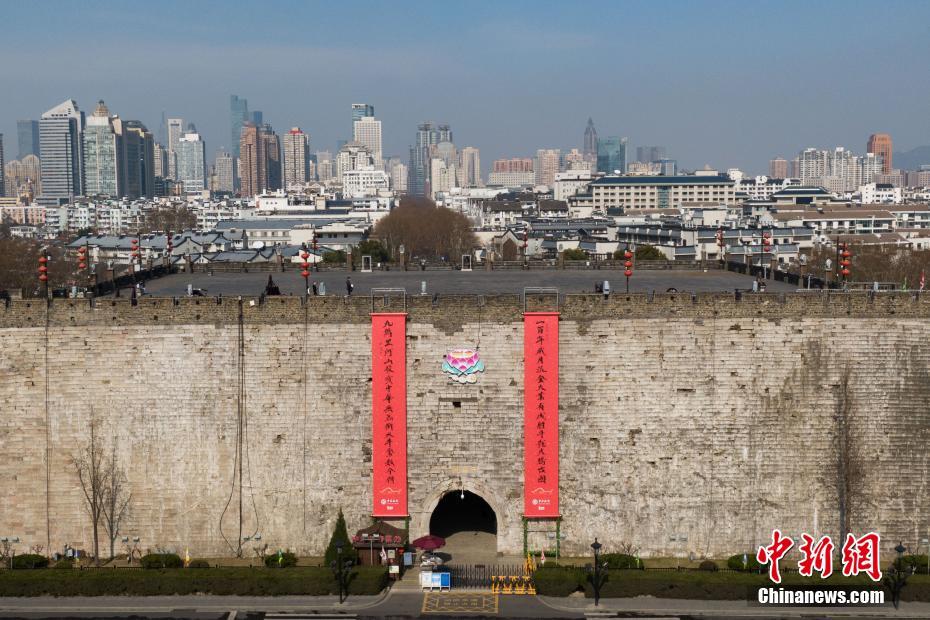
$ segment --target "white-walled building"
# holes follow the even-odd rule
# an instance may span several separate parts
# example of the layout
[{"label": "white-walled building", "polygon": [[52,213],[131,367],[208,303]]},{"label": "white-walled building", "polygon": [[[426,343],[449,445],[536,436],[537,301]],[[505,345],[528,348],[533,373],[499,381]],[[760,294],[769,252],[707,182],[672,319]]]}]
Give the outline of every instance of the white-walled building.
[{"label": "white-walled building", "polygon": [[390,191],[390,178],[387,173],[372,166],[368,166],[360,169],[344,171],[343,176],[343,195],[349,198],[359,198],[376,196],[380,193]]},{"label": "white-walled building", "polygon": [[590,170],[573,170],[559,173],[555,175],[553,186],[553,198],[556,200],[566,201],[569,197],[582,192],[586,189],[589,183],[593,180],[593,176]]},{"label": "white-walled building", "polygon": [[859,201],[864,204],[900,204],[903,200],[903,189],[890,184],[870,183],[858,187]]},{"label": "white-walled building", "polygon": [[711,203],[717,205],[727,205],[734,204],[736,200],[735,182],[726,175],[709,175],[656,176],[604,176],[596,179],[589,184],[594,209],[605,212],[609,208],[635,209],[676,207],[684,203]]}]

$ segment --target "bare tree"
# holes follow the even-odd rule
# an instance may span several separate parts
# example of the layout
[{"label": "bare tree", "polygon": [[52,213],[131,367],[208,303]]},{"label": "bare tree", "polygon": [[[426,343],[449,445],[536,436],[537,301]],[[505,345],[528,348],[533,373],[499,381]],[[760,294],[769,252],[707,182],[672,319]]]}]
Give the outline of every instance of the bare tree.
[{"label": "bare tree", "polygon": [[102,497],[102,509],[103,525],[108,535],[110,544],[109,557],[111,561],[115,555],[114,551],[116,539],[119,533],[121,523],[128,514],[131,498],[131,493],[127,487],[128,477],[118,462],[115,444],[112,449],[110,459],[105,466],[104,487]]},{"label": "bare tree", "polygon": [[97,438],[98,424],[92,414],[90,426],[90,438],[88,443],[72,458],[80,483],[85,498],[86,508],[91,518],[95,564],[99,566],[99,553],[98,530],[103,511],[106,489],[109,484],[107,470],[103,452]]},{"label": "bare tree", "polygon": [[162,233],[167,230],[178,232],[189,229],[194,229],[197,225],[197,218],[193,211],[184,205],[179,205],[175,206],[168,206],[149,211],[146,215],[143,226],[144,231],[156,233]]}]

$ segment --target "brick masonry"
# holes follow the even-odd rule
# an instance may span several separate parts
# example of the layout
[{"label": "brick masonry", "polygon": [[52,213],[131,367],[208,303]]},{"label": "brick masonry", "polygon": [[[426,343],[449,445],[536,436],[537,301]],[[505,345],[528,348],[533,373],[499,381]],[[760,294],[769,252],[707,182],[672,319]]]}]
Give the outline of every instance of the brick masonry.
[{"label": "brick masonry", "polygon": [[[750,550],[778,526],[785,531],[838,534],[839,425],[845,418],[849,426],[850,525],[855,532],[879,529],[888,548],[900,539],[912,548],[927,535],[930,421],[930,306],[927,296],[835,294],[775,295],[663,295],[565,296],[561,309],[561,481],[563,552],[583,554],[594,535],[611,545],[630,541],[648,555],[720,556]],[[126,468],[134,499],[122,534],[141,537],[143,547],[189,548],[194,556],[228,555],[240,533],[236,452],[240,342],[243,354],[243,536],[258,531],[269,545],[315,555],[324,549],[339,507],[345,511],[350,529],[367,525],[370,508],[370,310],[404,308],[399,299],[332,298],[288,299],[144,299],[135,307],[127,301],[13,301],[0,312],[0,534],[38,545],[90,547],[90,528],[71,458],[85,441],[92,417]],[[411,535],[426,534],[432,510],[445,492],[463,487],[484,497],[497,512],[500,552],[522,551],[522,298],[515,296],[408,297],[408,415]],[[487,369],[473,386],[454,383],[440,371],[443,352],[456,345],[479,345]],[[530,297],[527,309],[551,309],[554,298]],[[537,533],[530,546],[545,544]]]}]

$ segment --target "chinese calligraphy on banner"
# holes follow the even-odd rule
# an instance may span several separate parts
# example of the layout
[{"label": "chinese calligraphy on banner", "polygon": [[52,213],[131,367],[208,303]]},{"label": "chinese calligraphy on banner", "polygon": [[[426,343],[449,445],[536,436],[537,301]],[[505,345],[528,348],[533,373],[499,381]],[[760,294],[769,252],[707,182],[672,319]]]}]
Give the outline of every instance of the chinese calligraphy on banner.
[{"label": "chinese calligraphy on banner", "polygon": [[559,413],[558,409],[559,361],[559,314],[555,312],[533,312],[524,314],[524,478],[525,482],[524,503],[524,513],[526,517],[559,517],[559,433],[558,429]]},{"label": "chinese calligraphy on banner", "polygon": [[372,408],[373,439],[372,450],[373,482],[373,516],[388,517],[403,517],[408,515],[407,502],[406,372],[406,313],[373,313],[372,318]]}]

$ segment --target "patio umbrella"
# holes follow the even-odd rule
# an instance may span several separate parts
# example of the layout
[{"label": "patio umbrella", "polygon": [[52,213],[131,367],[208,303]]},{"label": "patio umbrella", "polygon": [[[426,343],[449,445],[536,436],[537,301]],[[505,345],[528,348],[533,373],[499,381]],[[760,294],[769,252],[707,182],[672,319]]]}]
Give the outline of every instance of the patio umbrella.
[{"label": "patio umbrella", "polygon": [[415,547],[428,551],[431,551],[439,548],[445,545],[445,540],[441,537],[433,535],[427,535],[414,540],[411,544]]}]

